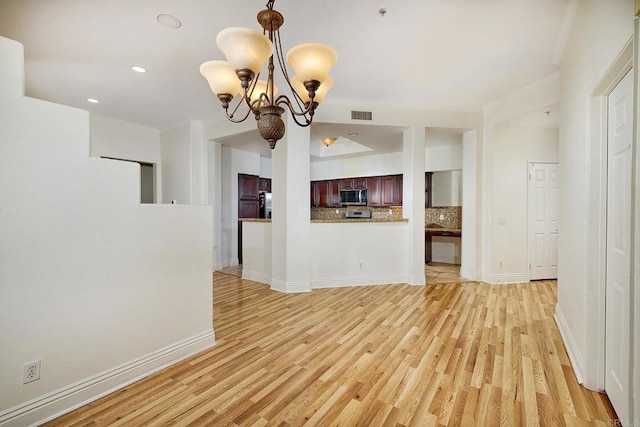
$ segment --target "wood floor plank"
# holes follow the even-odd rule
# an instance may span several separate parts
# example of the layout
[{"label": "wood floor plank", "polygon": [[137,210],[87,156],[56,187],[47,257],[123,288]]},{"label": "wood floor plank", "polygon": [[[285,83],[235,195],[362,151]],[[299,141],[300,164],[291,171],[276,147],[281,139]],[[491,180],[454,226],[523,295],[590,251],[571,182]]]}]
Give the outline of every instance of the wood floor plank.
[{"label": "wood floor plank", "polygon": [[587,390],[577,383],[553,317],[557,295],[556,281],[494,286],[476,282],[442,283],[420,288],[404,284],[316,290],[306,294],[283,294],[271,290],[267,286],[227,274],[215,273],[213,285],[214,326],[218,342],[217,346],[51,421],[46,426],[110,426],[114,425],[187,426],[301,426],[305,425],[428,426],[458,425],[519,426],[612,425],[615,414],[605,395]]}]

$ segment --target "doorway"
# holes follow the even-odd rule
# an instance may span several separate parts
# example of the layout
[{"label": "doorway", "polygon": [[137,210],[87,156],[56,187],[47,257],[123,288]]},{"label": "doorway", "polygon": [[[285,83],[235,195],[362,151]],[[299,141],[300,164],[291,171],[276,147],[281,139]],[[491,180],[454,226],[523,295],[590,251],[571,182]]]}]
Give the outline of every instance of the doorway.
[{"label": "doorway", "polygon": [[[623,261],[626,244],[624,234],[631,242],[631,214],[625,212],[626,198],[632,210],[634,201],[631,178],[633,165],[629,165],[623,151],[627,149],[633,152],[634,141],[633,136],[634,119],[636,112],[633,85],[635,72],[633,68],[634,52],[633,37],[628,42],[595,88],[590,98],[589,167],[589,191],[587,227],[587,259],[586,318],[585,330],[588,331],[584,364],[584,385],[589,388],[606,392],[620,419],[629,419],[632,399],[631,384],[632,337],[630,316],[632,304],[631,291],[621,274],[631,283],[632,263]],[[626,292],[630,292],[626,299],[622,296]]]},{"label": "doorway", "polygon": [[632,188],[631,184],[633,119],[633,74],[630,70],[611,92],[608,98],[607,149],[607,204],[606,237],[605,356],[605,390],[620,419],[629,419],[630,409],[630,368],[631,306],[631,208]]},{"label": "doorway", "polygon": [[557,279],[558,265],[558,235],[559,201],[558,196],[559,192],[558,163],[541,163],[531,162],[529,166],[528,195],[528,264],[529,280]]}]

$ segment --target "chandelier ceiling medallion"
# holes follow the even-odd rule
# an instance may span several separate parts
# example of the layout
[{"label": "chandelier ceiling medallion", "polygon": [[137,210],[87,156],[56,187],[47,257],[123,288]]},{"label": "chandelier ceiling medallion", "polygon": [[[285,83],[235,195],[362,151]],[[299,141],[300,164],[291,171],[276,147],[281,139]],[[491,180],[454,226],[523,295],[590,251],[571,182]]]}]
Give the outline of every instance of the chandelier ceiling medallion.
[{"label": "chandelier ceiling medallion", "polygon": [[[216,60],[204,62],[200,67],[201,72],[220,101],[227,117],[231,121],[237,123],[244,121],[250,113],[254,114],[260,136],[268,142],[272,150],[285,133],[285,126],[281,117],[285,110],[282,106],[286,106],[297,124],[303,127],[309,126],[312,122],[315,110],[334,84],[328,72],[337,60],[337,54],[330,46],[317,43],[306,43],[295,46],[288,51],[286,58],[296,75],[289,77],[281,45],[279,29],[285,21],[283,15],[273,9],[275,0],[269,0],[265,10],[258,12],[257,19],[263,29],[263,32],[248,28],[236,27],[227,28],[219,32],[216,39],[217,45],[226,57],[227,61]],[[276,98],[278,90],[274,82],[274,55],[285,80],[292,94],[291,98],[281,95]],[[267,80],[261,80],[259,74],[268,57]],[[235,107],[230,109],[230,103],[237,94],[242,95]],[[236,115],[241,105],[248,107],[246,112]]]}]

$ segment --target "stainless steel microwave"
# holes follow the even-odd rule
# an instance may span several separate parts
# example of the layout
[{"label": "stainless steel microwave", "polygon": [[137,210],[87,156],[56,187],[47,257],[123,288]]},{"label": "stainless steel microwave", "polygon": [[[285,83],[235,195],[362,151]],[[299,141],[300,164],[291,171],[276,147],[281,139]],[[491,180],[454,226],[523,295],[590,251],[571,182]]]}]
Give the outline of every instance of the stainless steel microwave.
[{"label": "stainless steel microwave", "polygon": [[340,202],[341,206],[367,206],[367,189],[351,189],[347,190],[340,190]]}]

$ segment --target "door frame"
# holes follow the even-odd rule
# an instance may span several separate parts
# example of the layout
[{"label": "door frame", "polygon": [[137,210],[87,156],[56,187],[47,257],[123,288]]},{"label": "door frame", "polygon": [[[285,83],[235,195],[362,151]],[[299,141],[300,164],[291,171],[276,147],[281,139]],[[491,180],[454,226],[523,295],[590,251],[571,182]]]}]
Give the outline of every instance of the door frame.
[{"label": "door frame", "polygon": [[[559,161],[541,161],[527,160],[527,172],[528,176],[527,183],[527,226],[527,276],[530,281],[531,279],[531,275],[529,266],[531,265],[531,227],[530,209],[531,199],[531,186],[532,181],[530,177],[532,166],[536,164],[552,164],[557,165],[559,170]],[[555,278],[557,281],[557,273]]]},{"label": "door frame", "polygon": [[[590,101],[588,166],[590,171],[587,188],[588,212],[585,232],[587,237],[587,261],[586,270],[587,290],[585,299],[587,311],[585,331],[597,331],[593,334],[586,334],[584,386],[591,389],[603,391],[605,387],[605,333],[606,281],[607,197],[608,176],[607,172],[608,144],[608,97],[611,92],[628,72],[633,69],[634,75],[633,106],[634,125],[632,147],[632,155],[635,159],[637,111],[636,95],[637,67],[634,68],[634,39],[632,36],[593,90]],[[635,195],[632,195],[632,219],[634,214]],[[632,180],[635,180],[635,161],[632,166]],[[631,350],[630,361],[633,361],[633,350]],[[631,335],[633,335],[633,325],[630,325]],[[632,236],[635,227],[631,224]],[[633,244],[631,258],[634,259]],[[633,342],[628,348],[633,349]],[[629,373],[635,372],[630,368]]]}]

